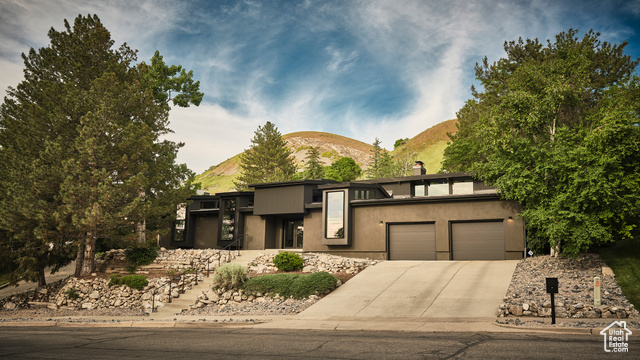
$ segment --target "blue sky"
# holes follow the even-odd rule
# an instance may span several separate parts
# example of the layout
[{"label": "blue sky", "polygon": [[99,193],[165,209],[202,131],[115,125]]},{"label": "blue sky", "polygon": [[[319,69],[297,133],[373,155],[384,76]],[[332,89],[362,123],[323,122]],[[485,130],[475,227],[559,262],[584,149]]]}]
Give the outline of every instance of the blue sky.
[{"label": "blue sky", "polygon": [[205,97],[200,107],[174,108],[170,113],[171,128],[176,132],[168,136],[171,140],[185,142],[178,159],[198,173],[248,148],[255,129],[267,121],[275,122],[282,134],[310,130],[331,132],[371,143],[378,137],[386,149],[392,149],[395,139],[413,136],[433,125],[455,117],[456,112],[470,96],[469,88],[474,82],[474,64],[486,56],[493,62],[503,56],[503,41],[537,37],[543,41],[564,30],[576,28],[583,34],[590,29],[600,32],[602,40],[615,43],[628,42],[627,54],[640,58],[640,1],[479,1],[471,0],[425,1],[395,0],[385,1],[311,0],[289,1],[178,1],[144,0],[129,1],[35,0],[0,0],[0,90],[21,82],[23,65],[20,55],[31,47],[39,48],[48,44],[48,28],[63,29],[63,19],[71,20],[79,14],[97,14],[110,31],[117,45],[125,42],[139,51],[139,61],[148,61],[157,49],[169,64],[179,64],[194,71]]}]

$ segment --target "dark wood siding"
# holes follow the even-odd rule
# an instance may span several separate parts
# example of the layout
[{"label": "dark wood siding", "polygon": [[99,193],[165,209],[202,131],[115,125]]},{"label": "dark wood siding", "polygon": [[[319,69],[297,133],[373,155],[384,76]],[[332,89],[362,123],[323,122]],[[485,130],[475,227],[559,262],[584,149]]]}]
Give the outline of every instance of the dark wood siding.
[{"label": "dark wood siding", "polygon": [[194,248],[199,249],[215,248],[217,242],[218,230],[218,216],[198,216],[194,217],[195,225]]}]

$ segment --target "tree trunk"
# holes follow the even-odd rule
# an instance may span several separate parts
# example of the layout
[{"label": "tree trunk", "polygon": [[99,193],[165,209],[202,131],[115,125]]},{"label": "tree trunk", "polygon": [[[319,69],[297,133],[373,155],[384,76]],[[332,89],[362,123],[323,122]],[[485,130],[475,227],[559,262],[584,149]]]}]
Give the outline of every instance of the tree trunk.
[{"label": "tree trunk", "polygon": [[89,275],[95,271],[95,254],[96,236],[94,232],[88,232],[87,235],[86,243],[84,251],[84,257],[82,265],[81,275]]},{"label": "tree trunk", "polygon": [[137,223],[136,228],[136,232],[138,236],[138,241],[141,245],[146,243],[146,220],[142,220],[144,221]]},{"label": "tree trunk", "polygon": [[82,245],[78,245],[77,253],[76,257],[75,268],[74,276],[76,277],[81,276],[84,257],[84,250]]},{"label": "tree trunk", "polygon": [[561,240],[558,240],[555,246],[552,245],[550,250],[550,254],[551,256],[556,258],[560,256],[561,250]]},{"label": "tree trunk", "polygon": [[38,268],[38,287],[42,287],[46,286],[45,270],[42,266],[39,270]]}]

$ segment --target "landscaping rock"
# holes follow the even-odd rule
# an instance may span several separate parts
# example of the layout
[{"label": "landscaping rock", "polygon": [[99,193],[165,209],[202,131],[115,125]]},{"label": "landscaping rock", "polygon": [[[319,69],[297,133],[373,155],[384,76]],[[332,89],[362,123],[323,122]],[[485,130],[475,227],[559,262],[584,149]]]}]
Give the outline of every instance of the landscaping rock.
[{"label": "landscaping rock", "polygon": [[[556,317],[589,318],[639,318],[638,311],[630,304],[617,284],[613,273],[599,256],[592,254],[585,254],[574,260],[544,256],[531,257],[521,260],[517,266],[503,303],[498,307],[498,315],[502,317],[507,316],[535,316],[546,317],[551,316],[551,305],[550,296],[546,291],[546,277],[558,277],[559,291],[555,296]],[[594,277],[601,277],[601,307],[594,306],[593,293]],[[522,307],[522,315],[514,315],[520,313],[518,306]]]}]

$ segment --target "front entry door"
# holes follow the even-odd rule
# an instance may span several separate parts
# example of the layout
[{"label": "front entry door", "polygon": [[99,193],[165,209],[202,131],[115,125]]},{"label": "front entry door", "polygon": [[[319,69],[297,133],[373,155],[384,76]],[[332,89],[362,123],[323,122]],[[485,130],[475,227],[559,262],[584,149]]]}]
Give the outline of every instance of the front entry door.
[{"label": "front entry door", "polygon": [[303,249],[303,220],[285,220],[283,226],[284,229],[283,234],[283,248],[296,249]]}]

